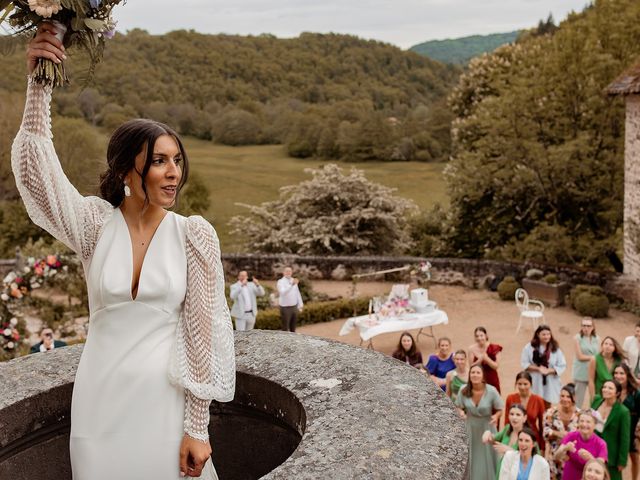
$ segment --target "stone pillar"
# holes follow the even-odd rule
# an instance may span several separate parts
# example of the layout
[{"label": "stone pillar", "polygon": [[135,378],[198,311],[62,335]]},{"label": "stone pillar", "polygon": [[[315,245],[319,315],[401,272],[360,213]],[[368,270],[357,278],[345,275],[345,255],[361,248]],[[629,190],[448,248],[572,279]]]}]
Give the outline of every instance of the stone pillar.
[{"label": "stone pillar", "polygon": [[624,196],[624,274],[634,281],[640,280],[640,95],[636,94],[626,95],[625,157]]}]

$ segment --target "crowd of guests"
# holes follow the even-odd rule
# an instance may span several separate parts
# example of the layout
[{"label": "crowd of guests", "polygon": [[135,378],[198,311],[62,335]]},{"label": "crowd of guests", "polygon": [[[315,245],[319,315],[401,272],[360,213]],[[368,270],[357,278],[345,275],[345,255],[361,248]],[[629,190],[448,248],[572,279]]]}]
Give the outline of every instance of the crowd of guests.
[{"label": "crowd of guests", "polygon": [[[597,335],[593,319],[587,316],[581,320],[580,331],[574,336],[574,357],[571,382],[563,386],[561,377],[568,365],[563,351],[548,325],[539,325],[529,342],[522,348],[520,362],[522,370],[515,376],[514,389],[503,402],[499,374],[501,346],[490,342],[487,330],[480,326],[474,330],[474,343],[467,348],[452,352],[452,341],[445,337],[438,339],[436,353],[430,356],[425,363],[410,332],[403,332],[393,357],[423,371],[451,398],[466,423],[469,445],[469,471],[471,480],[539,480],[622,479],[622,471],[630,463],[632,480],[638,480],[639,466],[637,445],[640,441],[640,432],[636,433],[640,411],[640,322],[635,326],[635,334],[626,338],[621,346],[615,338],[608,336],[602,339]],[[501,427],[502,414],[505,424]]]}]

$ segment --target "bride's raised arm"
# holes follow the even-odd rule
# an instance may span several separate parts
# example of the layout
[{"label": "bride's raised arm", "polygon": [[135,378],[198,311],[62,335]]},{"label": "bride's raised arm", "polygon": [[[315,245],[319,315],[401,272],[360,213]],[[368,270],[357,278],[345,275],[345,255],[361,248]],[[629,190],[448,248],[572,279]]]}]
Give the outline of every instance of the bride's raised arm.
[{"label": "bride's raised arm", "polygon": [[[52,142],[50,106],[52,91],[51,87],[38,84],[30,78],[28,82],[25,109],[21,126],[12,146],[12,167],[17,187],[32,221],[74,250],[85,260],[90,257],[106,220],[113,211],[113,206],[99,197],[83,197],[69,181],[63,171]],[[53,33],[55,28],[50,24],[43,24],[29,46],[28,53],[28,62],[31,70],[38,55],[49,58],[60,51]]]}]

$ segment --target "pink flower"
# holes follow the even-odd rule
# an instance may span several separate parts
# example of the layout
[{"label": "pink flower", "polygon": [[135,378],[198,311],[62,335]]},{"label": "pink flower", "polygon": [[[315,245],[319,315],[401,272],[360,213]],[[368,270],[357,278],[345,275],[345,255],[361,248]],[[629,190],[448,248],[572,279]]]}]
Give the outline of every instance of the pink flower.
[{"label": "pink flower", "polygon": [[49,255],[46,257],[46,261],[47,265],[51,266],[55,266],[57,259],[55,255]]}]

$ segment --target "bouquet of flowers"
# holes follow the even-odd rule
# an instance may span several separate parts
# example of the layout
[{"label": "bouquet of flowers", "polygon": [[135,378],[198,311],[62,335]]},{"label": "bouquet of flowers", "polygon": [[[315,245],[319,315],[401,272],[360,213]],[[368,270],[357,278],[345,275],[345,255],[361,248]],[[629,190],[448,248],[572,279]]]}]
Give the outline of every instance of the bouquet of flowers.
[{"label": "bouquet of flowers", "polygon": [[24,266],[8,273],[2,280],[0,287],[0,361],[8,360],[20,355],[26,343],[27,330],[21,312],[32,290],[45,286],[61,275],[65,275],[68,270],[68,266],[63,264],[59,255],[47,255],[42,258],[29,257]]},{"label": "bouquet of flowers", "polygon": [[[88,78],[93,76],[96,66],[102,58],[106,39],[112,38],[115,33],[115,23],[111,16],[113,7],[126,0],[0,0],[0,25],[7,24],[15,35],[20,35],[34,33],[42,22],[49,22],[55,25],[58,36],[66,49],[75,46],[80,47],[88,52],[90,59]],[[35,80],[39,83],[56,87],[68,83],[63,62],[58,64],[48,59],[40,58],[33,74]]]},{"label": "bouquet of flowers", "polygon": [[416,280],[419,285],[427,284],[431,279],[431,270],[432,266],[430,262],[426,261],[421,261],[418,265],[411,269],[410,273],[412,277],[416,278]]}]

